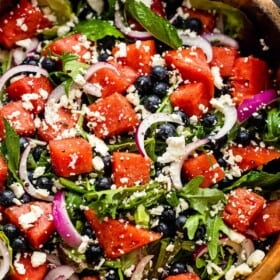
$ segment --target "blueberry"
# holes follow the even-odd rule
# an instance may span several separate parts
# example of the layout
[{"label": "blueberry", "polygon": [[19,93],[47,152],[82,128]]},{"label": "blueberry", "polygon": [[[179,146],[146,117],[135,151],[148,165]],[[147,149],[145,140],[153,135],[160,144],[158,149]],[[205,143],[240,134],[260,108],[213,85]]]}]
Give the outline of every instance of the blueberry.
[{"label": "blueberry", "polygon": [[135,82],[135,87],[139,94],[142,95],[147,95],[151,91],[152,85],[151,78],[147,75],[142,75],[138,77]]},{"label": "blueberry", "polygon": [[179,215],[176,219],[175,223],[177,230],[182,231],[185,224],[187,220],[187,216],[183,214],[179,214]]},{"label": "blueberry", "polygon": [[276,173],[280,172],[280,159],[277,159],[273,160],[264,165],[262,170],[269,173]]},{"label": "blueberry", "polygon": [[260,110],[255,114],[254,114],[250,117],[248,121],[248,125],[254,128],[255,132],[263,132],[265,130],[267,118],[267,112],[264,110]]},{"label": "blueberry", "polygon": [[175,220],[176,216],[176,212],[175,211],[172,207],[168,206],[165,206],[161,216],[161,220],[162,220],[169,223],[170,222],[176,221]]},{"label": "blueberry", "polygon": [[186,266],[186,265],[180,262],[176,262],[172,264],[170,270],[170,274],[173,275],[181,274],[186,272],[187,271]]},{"label": "blueberry", "polygon": [[235,142],[244,146],[245,146],[249,145],[251,140],[251,136],[249,131],[245,129],[242,129],[238,131],[235,139]]},{"label": "blueberry", "polygon": [[119,278],[118,273],[114,270],[110,270],[105,276],[104,280],[119,280]]},{"label": "blueberry", "polygon": [[38,161],[40,158],[42,153],[45,149],[45,147],[39,145],[35,147],[32,151],[32,155],[35,161]]},{"label": "blueberry", "polygon": [[14,224],[8,223],[3,226],[3,230],[6,236],[11,240],[15,239],[18,236],[19,232],[17,228]]},{"label": "blueberry", "polygon": [[188,126],[189,124],[189,118],[187,114],[183,111],[178,109],[179,110],[175,110],[174,113],[174,114],[178,115],[181,119],[185,126]]},{"label": "blueberry", "polygon": [[108,176],[110,176],[112,172],[112,163],[111,156],[109,155],[107,155],[103,157],[102,158],[104,166],[104,174]]},{"label": "blueberry", "polygon": [[98,61],[104,61],[102,62],[109,60],[107,59],[111,56],[106,52],[101,52],[98,56]]},{"label": "blueberry", "polygon": [[172,23],[173,25],[174,26],[179,29],[185,29],[185,22],[183,18],[184,17],[182,17],[178,15]]},{"label": "blueberry", "polygon": [[99,244],[94,244],[90,246],[89,246],[86,251],[85,254],[86,258],[89,263],[93,263],[98,261],[102,256],[103,255],[103,251]]},{"label": "blueberry", "polygon": [[22,137],[21,136],[19,141],[20,147],[20,151],[23,152],[28,144],[28,140],[26,138]]},{"label": "blueberry", "polygon": [[162,66],[158,65],[156,66],[154,66],[151,71],[151,78],[153,82],[168,81],[168,72],[166,68]]},{"label": "blueberry", "polygon": [[38,188],[43,189],[50,189],[53,185],[52,179],[50,177],[42,176],[38,178],[37,179],[35,184]]},{"label": "blueberry", "polygon": [[166,223],[162,221],[160,221],[158,225],[154,228],[152,229],[156,232],[161,233],[164,237],[168,237],[172,236],[173,232],[174,233],[169,224]]},{"label": "blueberry", "polygon": [[158,82],[153,85],[153,89],[152,90],[154,94],[159,96],[160,97],[164,97],[167,93],[169,87],[167,83],[163,82]]},{"label": "blueberry", "polygon": [[87,225],[83,228],[82,233],[82,235],[86,235],[90,238],[95,239],[95,234],[91,227]]},{"label": "blueberry", "polygon": [[203,29],[203,25],[200,19],[196,18],[195,18],[189,17],[191,18],[187,18],[184,23],[185,28],[195,32],[199,34],[201,33]]},{"label": "blueberry", "polygon": [[104,38],[97,41],[97,46],[98,50],[112,50],[113,46],[114,48],[115,42],[115,38],[112,36],[108,36],[104,37]]},{"label": "blueberry", "polygon": [[156,138],[161,140],[166,141],[169,137],[173,137],[177,135],[176,131],[176,127],[171,123],[163,123],[159,125],[157,130],[156,133]]},{"label": "blueberry", "polygon": [[215,114],[211,113],[207,113],[203,116],[202,121],[202,125],[207,128],[211,128],[215,126],[217,123],[217,116]]},{"label": "blueberry", "polygon": [[7,207],[13,205],[13,201],[16,197],[14,193],[10,190],[4,190],[4,191],[0,193],[0,205]]},{"label": "blueberry", "polygon": [[164,0],[165,3],[166,1],[166,6],[165,10],[168,17],[169,18],[175,14],[177,8],[180,7],[183,1],[184,0]]},{"label": "blueberry", "polygon": [[22,197],[21,196],[20,200],[23,204],[26,203],[31,202],[32,199],[31,196],[26,193],[24,193]]},{"label": "blueberry", "polygon": [[95,189],[98,191],[105,190],[109,190],[111,187],[112,183],[113,183],[111,178],[107,177],[100,177],[96,179],[95,185]]},{"label": "blueberry", "polygon": [[227,162],[222,158],[224,157],[218,157],[217,159],[216,157],[217,162],[219,165],[220,166],[223,168],[226,168],[228,166]]},{"label": "blueberry", "polygon": [[49,72],[54,72],[56,69],[56,62],[55,60],[48,57],[46,57],[42,60],[41,64],[42,68],[46,69]]},{"label": "blueberry", "polygon": [[11,245],[12,249],[16,252],[20,252],[25,251],[27,247],[27,243],[26,239],[22,236],[20,236],[16,237],[13,241],[12,239]]},{"label": "blueberry", "polygon": [[160,96],[159,98],[158,96],[153,94],[154,95],[150,95],[146,97],[144,101],[144,105],[145,109],[151,112],[151,113],[155,113],[157,110],[161,102]]},{"label": "blueberry", "polygon": [[26,65],[30,65],[37,66],[39,64],[39,60],[37,58],[33,57],[28,57],[24,59],[22,63],[22,64]]}]

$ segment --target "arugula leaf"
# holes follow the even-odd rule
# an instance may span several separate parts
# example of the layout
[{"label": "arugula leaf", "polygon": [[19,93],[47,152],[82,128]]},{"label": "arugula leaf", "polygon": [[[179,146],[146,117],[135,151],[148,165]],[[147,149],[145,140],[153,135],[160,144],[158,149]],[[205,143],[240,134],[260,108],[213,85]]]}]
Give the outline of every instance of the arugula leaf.
[{"label": "arugula leaf", "polygon": [[143,3],[139,1],[135,0],[125,1],[125,10],[138,22],[149,32],[156,38],[172,48],[176,49],[182,46],[182,42],[179,36],[175,27],[168,21],[164,19],[160,16],[154,13]]},{"label": "arugula leaf", "polygon": [[280,110],[277,108],[273,108],[275,109],[270,110],[267,115],[267,131],[264,135],[263,139],[265,142],[274,143],[279,142],[280,138],[280,129],[279,125],[280,121]]},{"label": "arugula leaf", "polygon": [[93,20],[88,20],[79,22],[75,27],[76,31],[83,34],[87,36],[88,39],[95,42],[96,41],[102,39],[107,36],[112,36],[116,38],[122,38],[124,37],[122,33],[115,27],[107,21],[102,20],[98,19],[91,19]]},{"label": "arugula leaf", "polygon": [[252,24],[247,17],[241,10],[219,1],[202,0],[190,0],[192,8],[194,8],[207,11],[211,10],[215,10],[219,14],[223,15],[225,29],[225,33],[234,38],[245,38],[249,31],[252,27]]},{"label": "arugula leaf", "polygon": [[207,244],[210,257],[213,261],[217,256],[218,252],[218,248],[220,236],[220,232],[222,232],[226,234],[228,234],[229,230],[227,226],[224,223],[220,216],[217,215],[217,216],[208,219],[207,224],[206,234],[209,240]]},{"label": "arugula leaf", "polygon": [[20,182],[20,180],[18,176],[18,171],[20,155],[20,146],[19,137],[12,127],[6,119],[2,119],[4,120],[5,132],[5,139],[2,144],[1,148],[3,154],[7,160],[8,169],[12,175],[14,179]]},{"label": "arugula leaf", "polygon": [[134,214],[135,221],[137,225],[140,225],[147,228],[148,227],[150,222],[150,218],[149,214],[146,209],[141,203],[140,205],[138,205]]},{"label": "arugula leaf", "polygon": [[224,191],[228,191],[241,186],[255,186],[262,187],[266,188],[275,186],[279,184],[280,182],[280,172],[273,174],[275,173],[270,173],[262,171],[251,170],[246,174],[241,177],[228,187],[224,189]]},{"label": "arugula leaf", "polygon": [[178,196],[184,198],[190,203],[191,207],[192,208],[198,212],[203,215],[205,212],[209,211],[211,205],[213,205],[220,201],[225,199],[225,196],[223,192],[217,189],[213,188],[199,188],[199,186],[203,180],[203,176],[198,176],[194,178],[189,182],[178,192]]},{"label": "arugula leaf", "polygon": [[198,214],[190,216],[187,220],[186,223],[183,228],[185,228],[187,229],[187,233],[190,240],[193,240],[194,237],[199,225],[200,221],[201,220],[205,220],[204,215]]},{"label": "arugula leaf", "polygon": [[122,188],[109,190],[99,191],[93,191],[87,192],[84,196],[88,202],[88,206],[96,210],[100,218],[107,216],[116,217],[117,210],[127,210],[136,209],[137,205],[142,205],[145,207],[149,207],[155,204],[157,204],[159,199],[164,196],[165,192],[159,184],[155,182],[150,184],[127,188]]}]

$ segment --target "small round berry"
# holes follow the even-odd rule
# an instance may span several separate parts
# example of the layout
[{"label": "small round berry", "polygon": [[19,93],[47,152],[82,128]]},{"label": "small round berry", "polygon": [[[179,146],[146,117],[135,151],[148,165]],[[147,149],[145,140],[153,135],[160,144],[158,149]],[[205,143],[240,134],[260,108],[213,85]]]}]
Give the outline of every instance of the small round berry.
[{"label": "small round berry", "polygon": [[45,151],[45,148],[42,146],[39,145],[35,147],[32,151],[32,155],[35,161],[38,161],[40,158],[43,151]]},{"label": "small round berry", "polygon": [[188,126],[190,122],[189,119],[188,115],[182,110],[178,109],[179,110],[174,110],[174,114],[178,115],[181,119],[182,121],[185,125],[186,126]]},{"label": "small round berry", "polygon": [[25,251],[27,247],[27,243],[26,239],[22,236],[20,236],[16,237],[11,243],[11,246],[14,251],[16,252],[20,252]]},{"label": "small round berry", "polygon": [[4,191],[0,193],[0,205],[7,207],[13,205],[14,203],[13,201],[16,197],[14,193],[10,190],[4,190]]},{"label": "small round berry", "polygon": [[251,138],[250,132],[247,130],[243,129],[238,131],[235,139],[235,142],[244,146],[246,146],[250,144]]},{"label": "small round berry", "polygon": [[151,71],[151,78],[153,82],[168,81],[168,72],[166,68],[162,66],[158,65],[156,66],[154,66]]},{"label": "small round berry", "polygon": [[19,234],[19,232],[17,228],[14,224],[8,223],[3,226],[3,231],[7,237],[11,240],[15,239]]},{"label": "small round berry", "polygon": [[150,77],[146,75],[142,75],[138,77],[135,82],[135,87],[139,94],[143,96],[149,94],[151,90],[152,86],[152,83]]},{"label": "small round berry", "polygon": [[22,153],[28,144],[28,140],[24,137],[20,137],[20,150]]},{"label": "small round berry", "polygon": [[46,69],[49,72],[54,72],[56,69],[56,62],[55,60],[48,57],[46,57],[42,60],[41,64],[42,68]]},{"label": "small round berry", "polygon": [[155,113],[157,110],[161,102],[160,96],[159,98],[158,96],[153,94],[154,95],[150,95],[146,97],[144,101],[144,105],[145,109],[152,113]]},{"label": "small round berry", "polygon": [[28,57],[24,59],[22,63],[22,64],[26,65],[30,65],[37,66],[39,64],[39,60],[37,58],[33,57]]},{"label": "small round berry", "polygon": [[100,177],[96,179],[95,185],[95,189],[98,191],[105,190],[109,190],[111,188],[112,184],[113,183],[111,178],[107,177]]},{"label": "small round berry", "polygon": [[43,189],[49,189],[53,186],[53,182],[51,178],[50,177],[42,176],[38,178],[37,179],[35,184],[38,188]]},{"label": "small round berry", "polygon": [[104,166],[103,171],[104,169],[104,174],[108,176],[109,177],[111,175],[112,171],[112,163],[111,156],[109,155],[107,155],[103,157],[102,158]]},{"label": "small round berry", "polygon": [[207,128],[211,128],[215,126],[217,123],[217,116],[215,114],[209,113],[207,113],[203,116],[202,121],[202,125]]},{"label": "small round berry", "polygon": [[110,56],[107,52],[101,52],[98,56],[98,61],[101,61],[106,62]]},{"label": "small round berry", "polygon": [[175,221],[176,217],[176,213],[174,209],[173,208],[169,206],[165,206],[163,211],[161,215],[161,220],[162,220],[169,223],[170,222],[171,222]]},{"label": "small round berry", "polygon": [[194,239],[197,240],[203,240],[205,238],[206,230],[205,226],[203,225],[201,225],[197,228]]},{"label": "small round berry", "polygon": [[203,29],[203,25],[200,19],[196,18],[194,18],[190,17],[185,20],[184,25],[185,29],[188,29],[195,32],[199,34],[201,33]]},{"label": "small round berry", "polygon": [[182,231],[185,224],[187,220],[187,216],[183,214],[179,214],[179,216],[177,217],[175,222],[177,230]]},{"label": "small round berry", "polygon": [[158,225],[154,228],[152,229],[156,232],[160,233],[165,237],[169,237],[171,236],[173,232],[168,224],[164,222],[160,221]]},{"label": "small round berry", "polygon": [[32,199],[30,195],[26,193],[24,193],[20,199],[21,203],[23,203],[23,204],[31,202]]},{"label": "small round berry", "polygon": [[187,271],[186,266],[186,265],[180,262],[176,262],[174,263],[173,263],[170,269],[170,274],[173,275],[181,274],[186,272]]},{"label": "small round berry", "polygon": [[159,82],[154,84],[152,90],[154,94],[159,96],[160,97],[164,97],[167,93],[169,86],[168,87],[167,83],[163,82]]},{"label": "small round berry", "polygon": [[104,280],[119,280],[119,278],[118,273],[114,270],[110,270],[105,276]]},{"label": "small round berry", "polygon": [[176,131],[176,127],[171,123],[163,123],[162,125],[161,123],[156,131],[156,138],[161,140],[166,141],[169,137],[173,137],[177,135]]},{"label": "small round berry", "polygon": [[94,244],[90,246],[89,246],[86,251],[85,254],[87,261],[91,263],[97,262],[102,256],[103,255],[103,251],[100,245]]}]

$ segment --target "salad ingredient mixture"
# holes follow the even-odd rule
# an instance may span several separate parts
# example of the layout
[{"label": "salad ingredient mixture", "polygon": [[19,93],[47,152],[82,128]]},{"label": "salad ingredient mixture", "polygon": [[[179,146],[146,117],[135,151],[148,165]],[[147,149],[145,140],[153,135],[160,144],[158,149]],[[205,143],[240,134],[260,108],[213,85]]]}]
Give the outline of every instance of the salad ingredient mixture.
[{"label": "salad ingredient mixture", "polygon": [[[256,38],[254,26],[241,10],[219,1],[202,0],[126,0],[81,0],[77,1],[61,0],[20,0],[17,5],[0,17],[0,140],[0,210],[1,214],[0,235],[0,279],[20,280],[65,279],[97,280],[154,279],[176,280],[221,279],[231,280],[247,278],[261,263],[280,233],[280,176],[279,163],[280,113],[275,70],[271,62],[266,60],[266,53],[269,49],[262,38]],[[276,272],[270,271],[266,279],[273,277]]]}]

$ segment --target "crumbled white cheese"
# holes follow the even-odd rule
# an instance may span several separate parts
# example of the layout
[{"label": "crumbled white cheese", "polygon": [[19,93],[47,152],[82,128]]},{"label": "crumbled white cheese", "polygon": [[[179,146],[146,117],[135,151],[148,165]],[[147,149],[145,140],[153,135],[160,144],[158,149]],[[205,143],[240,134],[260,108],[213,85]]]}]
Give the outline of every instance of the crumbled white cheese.
[{"label": "crumbled white cheese", "polygon": [[25,192],[23,186],[19,183],[16,182],[12,184],[9,187],[14,193],[16,197],[17,199],[18,197],[18,199],[22,197]]},{"label": "crumbled white cheese", "polygon": [[36,167],[33,173],[33,178],[35,178],[35,179],[43,175],[44,175],[46,167],[44,166],[40,166]]},{"label": "crumbled white cheese", "polygon": [[95,150],[97,152],[102,156],[104,156],[108,154],[109,149],[105,142],[99,138],[93,135],[88,135],[88,140],[90,144]]},{"label": "crumbled white cheese", "polygon": [[89,244],[89,243],[91,240],[87,235],[83,235],[85,236],[82,236],[82,241],[78,248],[78,252],[83,254],[83,252],[84,254],[86,250]]},{"label": "crumbled white cheese", "polygon": [[41,217],[44,212],[43,212],[42,208],[36,205],[31,205],[30,208],[30,212],[28,212],[19,216],[19,223],[22,227],[23,229],[27,229],[33,227],[35,222]]},{"label": "crumbled white cheese", "polygon": [[95,156],[92,161],[93,163],[94,169],[98,171],[100,171],[104,169],[104,163],[101,157],[97,156]]},{"label": "crumbled white cheese", "polygon": [[243,242],[244,241],[246,237],[242,234],[230,229],[228,232],[228,236],[230,239],[231,240],[234,242],[235,242],[239,244]]},{"label": "crumbled white cheese", "polygon": [[38,251],[34,251],[32,254],[31,259],[31,263],[34,268],[38,267],[42,265],[46,262],[47,258],[47,257],[46,253]]},{"label": "crumbled white cheese", "polygon": [[261,263],[265,256],[265,252],[261,250],[257,249],[258,250],[253,251],[251,255],[249,256],[247,260],[247,264],[251,267],[255,268],[257,266]]},{"label": "crumbled white cheese", "polygon": [[20,253],[17,253],[15,257],[14,264],[14,266],[18,274],[23,275],[27,272],[26,271],[24,264],[19,262],[21,255]]},{"label": "crumbled white cheese", "polygon": [[221,76],[219,67],[215,66],[211,67],[211,72],[214,79],[214,84],[220,91],[224,85],[223,80]]},{"label": "crumbled white cheese", "polygon": [[167,146],[165,153],[162,154],[162,156],[158,157],[158,162],[163,163],[167,163],[175,161],[179,161],[184,155],[185,153],[185,140],[184,136],[179,136],[181,137],[170,137],[166,140]]},{"label": "crumbled white cheese", "polygon": [[248,276],[251,272],[252,274],[252,269],[245,263],[240,264],[242,265],[236,266],[238,267],[233,266],[229,269],[225,275],[225,279],[228,280],[234,280],[236,276]]}]

